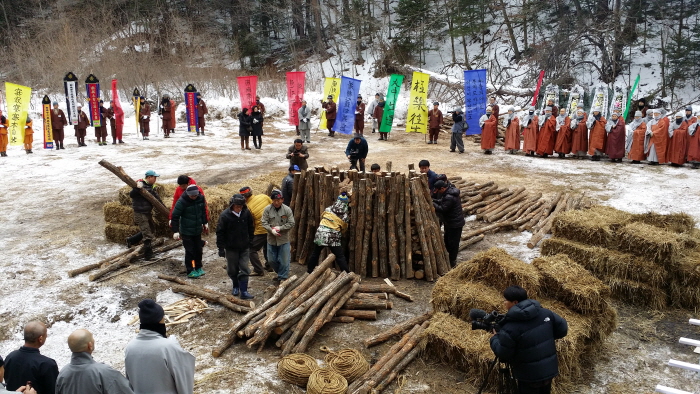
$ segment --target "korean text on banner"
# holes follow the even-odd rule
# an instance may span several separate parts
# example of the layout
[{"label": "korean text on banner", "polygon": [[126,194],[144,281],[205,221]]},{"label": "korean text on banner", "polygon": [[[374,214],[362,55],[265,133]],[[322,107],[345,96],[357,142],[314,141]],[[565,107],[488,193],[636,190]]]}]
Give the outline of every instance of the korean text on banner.
[{"label": "korean text on banner", "polygon": [[623,119],[626,119],[630,109],[631,103],[632,98],[638,86],[640,79],[640,75],[638,74],[636,78],[627,100],[627,103],[623,117]]},{"label": "korean text on banner", "polygon": [[[323,99],[324,102],[328,96],[331,95],[336,103],[339,99],[340,91],[340,78],[325,78],[324,84]],[[319,127],[321,129],[327,129],[327,125],[326,121],[325,112],[322,112]]]},{"label": "korean text on banner", "polygon": [[252,111],[252,107],[255,105],[257,92],[256,93],[258,76],[245,76],[243,77],[237,77],[238,86],[241,103],[241,111],[244,107],[249,109],[248,113],[250,114]]},{"label": "korean text on banner", "polygon": [[297,126],[299,123],[298,114],[298,110],[301,106],[301,101],[303,100],[305,87],[305,72],[287,72],[286,75],[287,89],[289,117],[289,124]]},{"label": "korean text on banner", "polygon": [[46,94],[42,100],[42,116],[43,124],[44,146],[45,149],[53,149],[53,133],[51,121],[51,102],[48,96]]},{"label": "korean text on banner", "polygon": [[465,109],[465,120],[469,127],[465,135],[480,134],[481,130],[479,124],[479,119],[485,112],[487,100],[486,79],[486,69],[481,69],[477,70],[472,70],[464,71]]},{"label": "korean text on banner", "polygon": [[7,119],[9,123],[8,132],[8,138],[10,145],[22,145],[24,141],[24,133],[31,94],[31,88],[11,83],[5,82],[7,109]]},{"label": "korean text on banner", "polygon": [[70,122],[74,126],[78,124],[77,105],[77,94],[78,86],[77,88],[78,81],[74,74],[68,73],[64,79],[64,86],[66,98],[66,102],[68,115]]},{"label": "korean text on banner", "polygon": [[124,120],[124,112],[119,99],[117,84],[118,81],[116,79],[112,79],[112,84],[111,88],[112,94],[112,106],[114,113],[116,129],[116,136],[118,140],[122,140]]},{"label": "korean text on banner", "polygon": [[359,80],[343,76],[341,79],[340,93],[337,105],[337,109],[336,122],[334,123],[333,130],[342,134],[352,134],[354,129],[355,117],[355,113],[357,102],[357,97],[359,93],[361,81]]},{"label": "korean text on banner", "polygon": [[392,74],[390,80],[386,96],[385,106],[380,125],[380,132],[390,133],[393,123],[396,102],[404,79],[404,75]]},{"label": "korean text on banner", "polygon": [[187,91],[185,93],[186,112],[188,129],[189,132],[197,132],[198,122],[198,110],[196,100],[196,93]]},{"label": "korean text on banner", "polygon": [[[86,88],[88,100],[91,123],[92,127],[102,127],[101,121],[100,104],[100,89],[99,82],[86,82]],[[87,79],[91,80],[97,80],[91,74]]]},{"label": "korean text on banner", "polygon": [[418,72],[414,72],[411,83],[411,90],[406,122],[406,132],[412,132],[427,133],[428,115],[427,98],[429,78],[428,74]]}]

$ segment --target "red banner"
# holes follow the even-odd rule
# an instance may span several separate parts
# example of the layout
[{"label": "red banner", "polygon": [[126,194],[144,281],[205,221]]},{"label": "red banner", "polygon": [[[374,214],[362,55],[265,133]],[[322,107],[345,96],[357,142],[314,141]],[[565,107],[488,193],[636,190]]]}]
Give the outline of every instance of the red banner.
[{"label": "red banner", "polygon": [[101,127],[101,123],[99,103],[99,83],[88,83],[87,87],[89,106],[89,110],[93,128],[94,127]]},{"label": "red banner", "polygon": [[122,140],[124,120],[124,112],[120,102],[119,97],[117,85],[117,80],[113,78],[111,86],[114,115],[116,124],[116,136],[118,140]]},{"label": "red banner", "polygon": [[545,72],[544,70],[541,70],[539,76],[537,85],[531,105],[534,106],[536,105],[539,93]]},{"label": "red banner", "polygon": [[248,108],[250,114],[250,111],[256,102],[255,98],[256,98],[257,81],[258,77],[256,76],[246,76],[242,77],[237,77],[239,93],[241,102],[241,108]]},{"label": "red banner", "polygon": [[196,92],[186,92],[185,94],[187,121],[188,127],[188,131],[193,132],[197,132],[197,124],[198,120],[196,98]]},{"label": "red banner", "polygon": [[301,102],[303,99],[305,88],[305,72],[287,72],[286,75],[289,110],[289,125],[299,125],[298,110],[301,106]]}]

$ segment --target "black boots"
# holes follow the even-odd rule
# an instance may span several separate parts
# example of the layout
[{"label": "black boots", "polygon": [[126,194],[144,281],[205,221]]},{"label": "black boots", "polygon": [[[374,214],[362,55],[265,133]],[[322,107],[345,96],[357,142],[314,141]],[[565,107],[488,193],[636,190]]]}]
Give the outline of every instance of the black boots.
[{"label": "black boots", "polygon": [[239,282],[240,294],[240,298],[244,300],[251,299],[255,297],[248,293],[248,281],[241,281]]},{"label": "black boots", "polygon": [[144,253],[144,259],[146,260],[150,260],[152,259],[154,255],[151,244],[151,240],[145,240],[143,249]]},{"label": "black boots", "polygon": [[139,232],[134,235],[130,237],[126,238],[126,244],[128,248],[130,248],[134,245],[138,244],[142,240],[143,236],[141,232]]},{"label": "black boots", "polygon": [[3,152],[0,152],[0,157],[7,157],[7,155],[5,151],[1,151]]}]

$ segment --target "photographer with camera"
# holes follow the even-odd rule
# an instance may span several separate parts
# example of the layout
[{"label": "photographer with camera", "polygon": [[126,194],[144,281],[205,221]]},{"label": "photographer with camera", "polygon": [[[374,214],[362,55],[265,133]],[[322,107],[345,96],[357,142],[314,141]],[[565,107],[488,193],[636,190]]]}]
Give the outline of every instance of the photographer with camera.
[{"label": "photographer with camera", "polygon": [[300,170],[306,170],[308,167],[307,160],[309,156],[307,147],[303,145],[303,140],[298,138],[294,140],[293,145],[289,147],[286,156],[287,159],[289,159],[290,166],[298,166]]},{"label": "photographer with camera", "polygon": [[541,306],[539,302],[528,298],[527,291],[519,286],[511,286],[503,290],[504,302],[507,312],[504,316],[492,330],[493,335],[490,341],[491,348],[498,359],[510,365],[513,376],[518,382],[518,394],[550,394],[552,379],[559,374],[555,340],[563,338],[567,334],[568,328],[566,320],[555,313]]},{"label": "photographer with camera", "polygon": [[366,140],[359,134],[355,134],[353,138],[349,142],[345,151],[345,154],[350,161],[351,165],[350,169],[358,169],[357,165],[359,160],[359,171],[365,172],[365,160],[367,156],[368,152],[368,145]]}]

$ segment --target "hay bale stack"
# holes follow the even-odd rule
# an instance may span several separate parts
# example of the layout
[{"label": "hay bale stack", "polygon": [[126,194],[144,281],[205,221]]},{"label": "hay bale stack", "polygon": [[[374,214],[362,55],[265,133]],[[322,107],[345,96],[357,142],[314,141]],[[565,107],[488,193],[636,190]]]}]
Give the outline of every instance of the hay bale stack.
[{"label": "hay bale stack", "polygon": [[607,308],[611,292],[610,288],[580,265],[572,261],[567,255],[560,254],[550,257],[541,257],[533,260],[532,264],[540,271],[541,277],[540,285],[543,290],[544,295],[560,300],[569,308],[579,313],[586,314],[598,314]]},{"label": "hay bale stack", "polygon": [[669,268],[671,274],[671,278],[669,288],[669,298],[672,305],[695,310],[700,304],[700,251],[695,250],[680,258],[678,262]]},{"label": "hay bale stack", "polygon": [[103,207],[103,212],[106,223],[119,224],[125,225],[129,226],[134,224],[133,213],[133,209],[129,207],[123,205],[118,202],[107,202]]},{"label": "hay bale stack", "polygon": [[632,221],[651,225],[659,228],[678,233],[689,233],[695,228],[695,222],[693,218],[687,214],[683,213],[676,213],[664,215],[652,212],[641,214],[634,214],[632,217]]},{"label": "hay bale stack", "polygon": [[617,249],[623,252],[629,252],[645,258],[661,265],[668,265],[677,262],[681,255],[686,243],[686,239],[678,234],[644,223],[629,223],[618,231],[619,242]]},{"label": "hay bale stack", "polygon": [[455,277],[465,280],[475,280],[497,288],[504,288],[513,285],[518,285],[526,289],[531,297],[536,298],[538,292],[540,280],[539,271],[533,266],[511,256],[505,250],[498,248],[492,248],[475,256],[468,262],[459,264],[453,269]]},{"label": "hay bale stack", "polygon": [[665,289],[656,288],[643,283],[619,278],[610,277],[603,280],[610,286],[613,296],[625,302],[637,305],[640,305],[655,309],[661,309],[667,306],[668,302],[668,296]]},{"label": "hay bale stack", "polygon": [[616,245],[615,231],[622,227],[631,221],[632,215],[626,212],[609,207],[603,206],[594,206],[589,209],[583,210],[575,210],[562,212],[553,220],[552,232],[555,237],[560,237],[586,244],[609,248]]},{"label": "hay bale stack", "polygon": [[469,321],[469,313],[470,309],[475,308],[482,309],[488,312],[500,309],[502,305],[503,299],[502,294],[493,287],[476,282],[467,282],[453,275],[448,274],[437,281],[432,293],[432,299],[433,309],[437,311],[448,313],[465,321]]},{"label": "hay bale stack", "polygon": [[134,225],[126,225],[122,224],[106,223],[105,226],[105,235],[106,239],[113,242],[122,244],[125,243],[126,238],[133,235],[139,231],[138,227]]},{"label": "hay bale stack", "polygon": [[[157,192],[161,199],[165,204],[167,208],[171,202],[174,195],[175,190],[178,186],[175,184],[164,184],[156,183],[154,186],[154,190]],[[128,186],[124,186],[118,190],[118,200],[121,205],[128,206],[132,206],[132,202],[131,198],[128,194],[131,192],[132,188]]]}]

